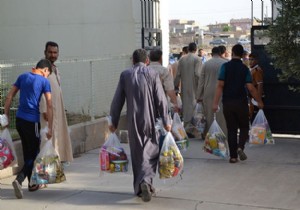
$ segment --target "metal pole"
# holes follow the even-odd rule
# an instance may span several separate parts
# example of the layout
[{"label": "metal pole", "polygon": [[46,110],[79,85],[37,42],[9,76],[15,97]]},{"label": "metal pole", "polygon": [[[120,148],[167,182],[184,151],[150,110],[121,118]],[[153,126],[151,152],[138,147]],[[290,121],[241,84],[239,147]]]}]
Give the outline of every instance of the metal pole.
[{"label": "metal pole", "polygon": [[253,27],[253,0],[251,0],[251,24]]},{"label": "metal pole", "polygon": [[271,1],[271,23],[273,26],[274,14],[274,5],[273,0],[269,0]]},{"label": "metal pole", "polygon": [[142,48],[144,48],[144,19],[143,6],[144,8],[143,0],[141,0],[141,26],[142,24],[141,29],[141,38]]},{"label": "metal pole", "polygon": [[263,0],[261,0],[261,5],[262,3],[261,10],[261,25],[264,25],[264,21],[263,18],[264,20],[263,15],[264,8],[263,10],[264,4]]}]

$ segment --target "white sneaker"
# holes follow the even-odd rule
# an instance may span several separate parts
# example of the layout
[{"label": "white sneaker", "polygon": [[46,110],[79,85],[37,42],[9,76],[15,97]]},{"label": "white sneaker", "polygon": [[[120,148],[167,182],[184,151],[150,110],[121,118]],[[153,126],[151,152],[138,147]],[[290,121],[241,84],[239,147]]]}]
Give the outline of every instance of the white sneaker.
[{"label": "white sneaker", "polygon": [[18,181],[16,180],[15,179],[12,183],[12,185],[14,189],[15,196],[19,199],[22,199],[23,198],[23,194],[22,187]]}]

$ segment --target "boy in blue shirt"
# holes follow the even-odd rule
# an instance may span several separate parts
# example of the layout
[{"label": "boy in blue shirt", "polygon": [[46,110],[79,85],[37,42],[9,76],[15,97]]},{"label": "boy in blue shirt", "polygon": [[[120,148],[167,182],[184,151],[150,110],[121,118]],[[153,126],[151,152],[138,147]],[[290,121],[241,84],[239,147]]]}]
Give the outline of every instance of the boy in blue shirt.
[{"label": "boy in blue shirt", "polygon": [[[238,160],[238,156],[241,161],[248,159],[244,152],[244,148],[246,141],[249,137],[249,112],[247,94],[246,87],[252,96],[258,103],[258,108],[262,109],[264,105],[261,98],[258,94],[256,88],[253,86],[250,72],[247,66],[243,64],[241,59],[244,51],[242,45],[238,44],[233,46],[232,51],[232,58],[229,62],[225,63],[221,66],[217,87],[215,96],[213,104],[213,110],[215,113],[218,109],[219,101],[222,95],[223,111],[224,117],[225,117],[228,134],[228,142],[230,154],[230,163],[236,163]],[[237,133],[238,129],[240,130],[239,137],[237,139]]]},{"label": "boy in blue shirt", "polygon": [[[47,110],[49,118],[48,121],[48,132],[46,135],[49,140],[52,136],[52,126],[53,120],[50,83],[46,78],[51,74],[52,70],[50,61],[46,59],[42,59],[37,63],[36,68],[33,68],[31,72],[21,74],[10,90],[6,98],[4,112],[9,120],[9,110],[13,99],[19,90],[20,91],[19,102],[19,106],[16,115],[16,127],[20,137],[23,151],[24,165],[22,169],[12,183],[16,197],[19,199],[23,198],[22,183],[27,176],[29,184],[35,159],[39,152],[40,146],[40,119],[39,104],[42,94],[44,94],[47,102]],[[35,191],[39,189],[43,186],[41,185],[34,185],[30,186],[28,183],[28,191]]]}]

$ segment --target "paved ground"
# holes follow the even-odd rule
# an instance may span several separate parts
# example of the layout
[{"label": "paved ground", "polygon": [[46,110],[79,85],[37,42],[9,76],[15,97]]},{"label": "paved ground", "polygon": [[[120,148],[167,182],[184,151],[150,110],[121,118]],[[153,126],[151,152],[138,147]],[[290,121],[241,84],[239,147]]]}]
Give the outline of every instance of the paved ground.
[{"label": "paved ground", "polygon": [[[185,159],[184,172],[182,178],[178,177],[166,180],[160,180],[157,176],[154,182],[158,193],[149,203],[145,203],[133,195],[132,180],[132,171],[130,167],[128,173],[119,173],[111,174],[99,172],[98,157],[98,150],[93,150],[75,159],[73,163],[65,170],[67,181],[63,183],[50,185],[45,189],[35,192],[29,192],[24,188],[24,199],[20,200],[15,198],[11,184],[14,177],[1,180],[0,200],[0,210],[38,210],[42,209],[53,210],[61,209],[66,210],[75,210],[80,209],[89,210],[93,209],[102,210],[116,209],[127,210],[137,209],[178,210],[265,210],[271,209],[300,210],[300,139],[289,139],[285,137],[276,138],[276,144],[271,146],[247,146],[246,150],[249,160],[235,164],[230,164],[226,161],[205,153],[201,150],[203,142],[195,139],[191,140],[190,148],[183,155]],[[128,144],[122,144],[128,152]]]}]

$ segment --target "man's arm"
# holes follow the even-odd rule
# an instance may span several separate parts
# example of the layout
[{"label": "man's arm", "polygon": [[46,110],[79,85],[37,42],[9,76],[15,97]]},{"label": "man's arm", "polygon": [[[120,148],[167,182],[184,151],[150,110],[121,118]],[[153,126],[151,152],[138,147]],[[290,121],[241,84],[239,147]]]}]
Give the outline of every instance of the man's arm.
[{"label": "man's arm", "polygon": [[203,66],[202,64],[202,67],[199,80],[198,83],[198,85],[196,95],[197,102],[202,102],[203,98],[204,90],[205,72],[205,65],[206,67],[205,63]]},{"label": "man's arm", "polygon": [[17,93],[20,90],[15,86],[13,86],[9,92],[6,97],[4,108],[4,113],[7,117],[8,123],[9,125],[9,114],[11,103],[14,97]]},{"label": "man's arm", "polygon": [[258,92],[252,83],[247,83],[246,86],[252,96],[258,103],[258,108],[263,109],[264,105],[261,98],[258,93]]},{"label": "man's arm", "polygon": [[47,108],[48,125],[48,129],[47,138],[50,139],[51,139],[52,135],[53,123],[53,110],[52,103],[51,94],[52,93],[48,92],[44,94],[46,100]]},{"label": "man's arm", "polygon": [[219,108],[219,101],[222,95],[224,87],[224,81],[220,80],[219,79],[217,85],[214,99],[213,104],[213,112],[216,112]]},{"label": "man's arm", "polygon": [[47,110],[46,100],[44,95],[42,95],[39,106],[40,113],[41,113],[43,118],[44,118],[45,121],[48,121]]},{"label": "man's arm", "polygon": [[110,109],[111,123],[109,126],[110,133],[111,132],[115,132],[116,128],[117,129],[120,117],[120,115],[126,99],[124,89],[124,79],[121,73],[120,77],[113,99],[111,103]]}]

